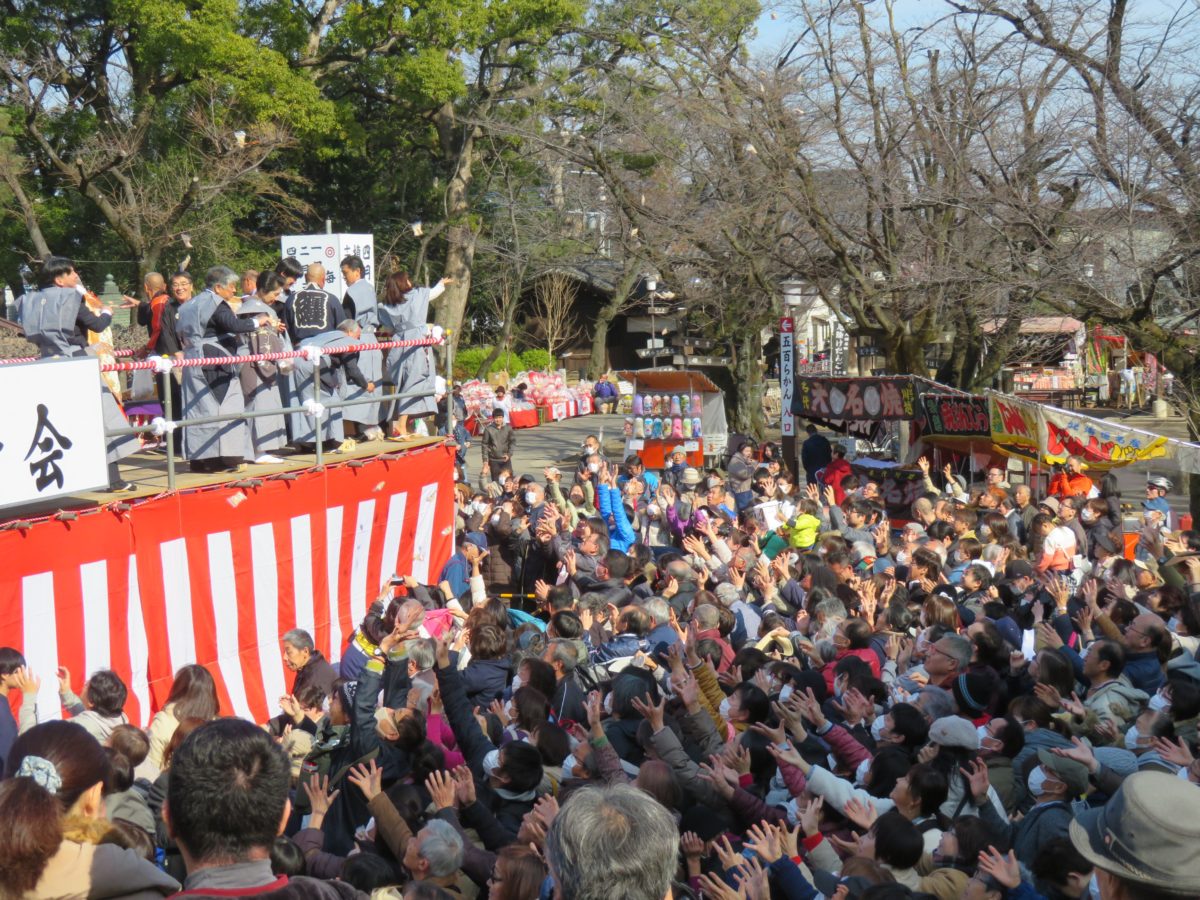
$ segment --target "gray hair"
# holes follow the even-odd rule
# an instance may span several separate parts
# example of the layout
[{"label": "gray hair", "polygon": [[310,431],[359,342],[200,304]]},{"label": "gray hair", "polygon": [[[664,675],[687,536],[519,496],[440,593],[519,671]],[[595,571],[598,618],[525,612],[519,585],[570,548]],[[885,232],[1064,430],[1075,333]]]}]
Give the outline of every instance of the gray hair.
[{"label": "gray hair", "polygon": [[706,603],[696,607],[693,616],[697,624],[701,629],[706,630],[718,627],[719,623],[719,614],[717,608],[711,604]]},{"label": "gray hair", "polygon": [[240,281],[240,276],[232,269],[227,266],[221,265],[216,265],[207,270],[205,277],[205,287],[211,290],[216,287],[227,287],[231,285],[238,285]]},{"label": "gray hair", "polygon": [[565,671],[572,672],[578,664],[577,652],[573,642],[566,639],[554,639],[549,642],[548,646],[551,651],[553,661],[561,662]]},{"label": "gray hair", "polygon": [[350,318],[345,319],[336,326],[339,331],[345,334],[350,334],[360,329],[360,325],[356,319]]},{"label": "gray hair", "polygon": [[587,787],[577,790],[555,818],[544,844],[550,871],[559,889],[559,895],[574,900],[608,900],[614,896],[629,900],[661,900],[668,893],[676,868],[679,834],[675,820],[663,805],[631,785],[619,784],[603,788]]},{"label": "gray hair", "polygon": [[641,602],[641,606],[654,622],[657,625],[665,624],[669,622],[670,616],[670,607],[666,600],[659,597],[650,597]]},{"label": "gray hair", "polygon": [[602,611],[606,608],[608,600],[604,595],[598,592],[591,591],[589,592],[584,592],[579,598],[576,606],[577,610],[588,610],[594,613]]},{"label": "gray hair", "polygon": [[311,653],[315,650],[315,644],[311,635],[306,631],[299,628],[290,630],[283,634],[281,641],[300,651],[307,651]]},{"label": "gray hair", "polygon": [[418,855],[429,864],[429,875],[440,878],[451,875],[461,867],[464,854],[463,840],[455,828],[447,822],[440,819],[429,820],[419,834],[420,843]]},{"label": "gray hair", "polygon": [[418,600],[414,598],[410,598],[401,605],[397,612],[397,619],[404,618],[414,608],[419,609],[420,613],[415,619],[413,624],[417,625],[423,622],[426,610],[423,604]]},{"label": "gray hair", "polygon": [[945,643],[945,649],[939,648],[944,654],[956,661],[959,672],[964,671],[970,664],[973,653],[973,646],[970,640],[964,636],[953,634],[946,634],[936,643]]},{"label": "gray hair", "polygon": [[426,671],[432,669],[435,661],[435,649],[434,642],[429,639],[415,639],[408,642],[406,646],[409,660],[413,662],[419,671]]},{"label": "gray hair", "polygon": [[918,707],[930,722],[956,714],[956,706],[952,695],[948,690],[930,685],[921,688],[916,701]]}]

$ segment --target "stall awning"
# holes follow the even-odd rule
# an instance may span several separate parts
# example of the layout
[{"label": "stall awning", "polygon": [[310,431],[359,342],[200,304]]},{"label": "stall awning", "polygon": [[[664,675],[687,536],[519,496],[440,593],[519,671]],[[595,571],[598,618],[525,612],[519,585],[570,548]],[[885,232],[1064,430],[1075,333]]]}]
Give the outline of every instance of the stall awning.
[{"label": "stall awning", "polygon": [[704,373],[693,370],[663,369],[645,369],[616,372],[620,379],[631,382],[647,390],[668,392],[693,391],[708,393],[721,393],[720,389]]}]

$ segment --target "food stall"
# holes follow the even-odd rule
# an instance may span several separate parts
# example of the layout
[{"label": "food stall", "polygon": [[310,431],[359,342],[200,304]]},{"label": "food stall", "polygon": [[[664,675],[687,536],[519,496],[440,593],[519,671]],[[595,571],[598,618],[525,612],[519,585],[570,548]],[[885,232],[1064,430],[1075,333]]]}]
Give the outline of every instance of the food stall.
[{"label": "food stall", "polygon": [[689,465],[699,468],[705,466],[705,457],[715,457],[724,453],[728,440],[728,430],[723,392],[702,371],[659,368],[618,372],[619,379],[633,385],[631,412],[625,419],[625,455],[639,454],[649,470],[664,467],[672,449],[677,446],[684,446]]}]

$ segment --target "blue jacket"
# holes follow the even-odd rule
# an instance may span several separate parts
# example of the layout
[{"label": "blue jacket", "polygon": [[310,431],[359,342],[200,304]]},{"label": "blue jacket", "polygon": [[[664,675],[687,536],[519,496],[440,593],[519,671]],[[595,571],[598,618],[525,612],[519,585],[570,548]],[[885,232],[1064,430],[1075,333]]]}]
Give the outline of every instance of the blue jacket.
[{"label": "blue jacket", "polygon": [[1132,653],[1127,655],[1124,669],[1124,673],[1133,686],[1153,696],[1162,685],[1164,680],[1162,669],[1156,651],[1141,653]]},{"label": "blue jacket", "polygon": [[441,571],[439,578],[439,583],[443,581],[448,582],[455,598],[460,598],[466,595],[470,587],[470,567],[464,555],[459,550],[449,558]]},{"label": "blue jacket", "polygon": [[501,698],[512,678],[511,664],[508,659],[490,660],[481,660],[472,658],[461,672],[461,681],[471,707],[479,706],[485,713],[492,700]]},{"label": "blue jacket", "polygon": [[638,652],[646,650],[646,642],[631,633],[624,633],[616,636],[610,641],[593,650],[590,655],[591,661],[595,663],[605,663],[618,659],[632,656]]},{"label": "blue jacket", "polygon": [[610,548],[625,552],[636,542],[636,537],[625,511],[620,491],[607,485],[598,485],[598,512],[608,525],[610,544]]}]

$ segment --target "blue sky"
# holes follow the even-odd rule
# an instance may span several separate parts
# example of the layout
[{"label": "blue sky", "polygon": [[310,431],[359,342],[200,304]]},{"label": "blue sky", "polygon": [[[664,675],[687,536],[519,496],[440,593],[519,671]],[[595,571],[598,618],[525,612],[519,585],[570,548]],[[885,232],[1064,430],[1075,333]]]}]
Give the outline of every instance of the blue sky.
[{"label": "blue sky", "polygon": [[[763,0],[764,12],[758,23],[758,36],[751,46],[754,53],[769,53],[778,49],[799,30],[796,24],[783,9],[776,9],[777,18],[771,19],[772,0]],[[950,6],[942,0],[893,0],[897,23],[902,29],[917,25],[927,24],[950,12]],[[1186,12],[1195,13],[1197,6],[1194,0],[1137,0],[1130,6],[1131,16],[1142,21],[1148,20],[1168,21],[1175,12],[1182,8]],[[883,6],[881,1],[878,5],[881,11]]]}]

